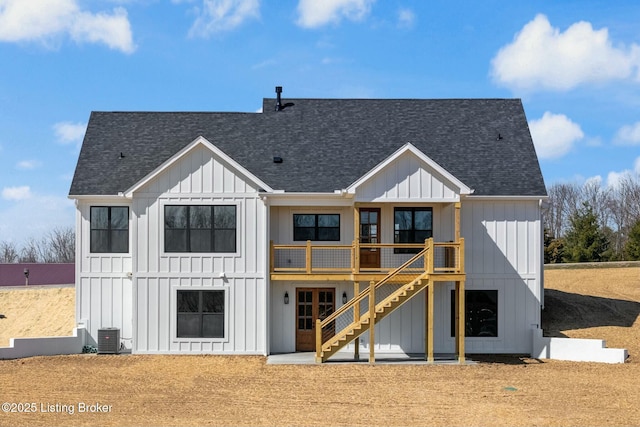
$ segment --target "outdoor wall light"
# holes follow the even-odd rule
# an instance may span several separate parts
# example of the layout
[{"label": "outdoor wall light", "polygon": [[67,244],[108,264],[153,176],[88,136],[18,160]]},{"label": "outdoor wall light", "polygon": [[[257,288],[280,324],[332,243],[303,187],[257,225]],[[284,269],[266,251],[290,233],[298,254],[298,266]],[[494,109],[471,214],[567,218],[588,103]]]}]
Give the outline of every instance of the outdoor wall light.
[{"label": "outdoor wall light", "polygon": [[347,296],[346,291],[343,291],[342,298],[342,303],[345,304],[346,304],[348,299],[347,300]]},{"label": "outdoor wall light", "polygon": [[285,292],[284,297],[284,304],[289,304],[289,297],[288,292]]},{"label": "outdoor wall light", "polygon": [[29,276],[29,269],[27,268],[24,269],[24,274],[27,279]]}]

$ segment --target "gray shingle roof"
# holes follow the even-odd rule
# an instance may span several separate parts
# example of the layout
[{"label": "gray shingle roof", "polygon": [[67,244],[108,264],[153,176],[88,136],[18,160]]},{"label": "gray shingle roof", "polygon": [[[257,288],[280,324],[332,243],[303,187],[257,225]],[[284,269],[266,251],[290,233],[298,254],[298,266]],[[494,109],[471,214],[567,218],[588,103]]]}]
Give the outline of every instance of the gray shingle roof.
[{"label": "gray shingle roof", "polygon": [[[521,102],[516,99],[440,99],[436,100],[404,99],[285,99],[296,104],[278,112],[274,111],[275,99],[264,99],[264,113],[174,112],[95,112],[91,115],[70,191],[70,195],[113,195],[128,189],[199,136],[205,138],[273,188],[294,192],[331,192],[347,187],[408,142],[412,144],[475,191],[473,195],[505,195],[538,196],[547,194]],[[284,162],[277,164],[273,162],[273,156],[281,156]]]}]

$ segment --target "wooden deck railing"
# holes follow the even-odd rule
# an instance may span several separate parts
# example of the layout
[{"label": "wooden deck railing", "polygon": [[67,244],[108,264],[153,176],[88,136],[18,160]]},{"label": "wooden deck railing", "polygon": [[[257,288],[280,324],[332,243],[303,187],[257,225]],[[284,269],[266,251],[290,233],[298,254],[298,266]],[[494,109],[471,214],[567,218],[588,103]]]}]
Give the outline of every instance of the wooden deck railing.
[{"label": "wooden deck railing", "polygon": [[[337,245],[313,244],[309,241],[302,245],[292,245],[270,244],[270,273],[299,274],[348,274],[371,273],[387,273],[400,266],[414,255],[428,247],[431,240],[433,245],[431,254],[434,273],[464,273],[464,238],[457,242],[434,242],[430,239],[426,239],[425,244],[362,244],[356,240],[350,245]],[[361,252],[367,252],[375,255],[376,263],[367,265],[361,262]]]}]

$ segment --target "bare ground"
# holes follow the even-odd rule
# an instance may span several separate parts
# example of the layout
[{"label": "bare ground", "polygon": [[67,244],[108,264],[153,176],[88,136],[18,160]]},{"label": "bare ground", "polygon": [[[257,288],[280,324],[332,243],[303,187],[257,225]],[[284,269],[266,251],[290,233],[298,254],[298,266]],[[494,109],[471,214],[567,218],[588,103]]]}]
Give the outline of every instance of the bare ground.
[{"label": "bare ground", "polygon": [[4,317],[0,319],[0,347],[8,346],[10,338],[46,336],[63,336],[70,335],[75,323],[75,288],[71,286],[65,287],[22,287],[0,288],[0,312]]},{"label": "bare ground", "polygon": [[[437,426],[460,425],[517,426],[640,426],[640,358],[640,267],[623,269],[547,271],[546,276],[546,308],[543,323],[552,335],[606,339],[610,347],[626,347],[631,356],[626,364],[615,365],[537,360],[512,356],[484,357],[476,365],[348,365],[296,366],[266,365],[263,357],[96,355],[42,357],[0,362],[0,395],[3,402],[36,403],[36,413],[0,413],[0,425],[272,425]],[[106,412],[78,412],[81,403],[109,405]],[[75,408],[72,415],[60,405],[56,413],[56,404]],[[5,319],[0,319],[0,331]]]}]

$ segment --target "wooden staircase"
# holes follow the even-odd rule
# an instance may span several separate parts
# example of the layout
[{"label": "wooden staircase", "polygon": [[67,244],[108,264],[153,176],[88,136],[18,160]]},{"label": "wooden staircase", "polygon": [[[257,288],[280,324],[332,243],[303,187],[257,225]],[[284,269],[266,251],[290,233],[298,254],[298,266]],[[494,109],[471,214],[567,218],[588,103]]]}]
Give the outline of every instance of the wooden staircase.
[{"label": "wooden staircase", "polygon": [[[321,364],[341,349],[370,329],[371,325],[380,321],[431,284],[429,268],[430,263],[429,254],[429,248],[426,248],[399,267],[391,272],[384,278],[376,283],[372,282],[370,286],[334,313],[323,320],[317,320],[316,329],[316,362]],[[383,286],[389,286],[399,286],[386,297],[379,297]],[[360,314],[361,308],[366,304],[367,308]],[[380,300],[376,302],[376,292]]]}]

